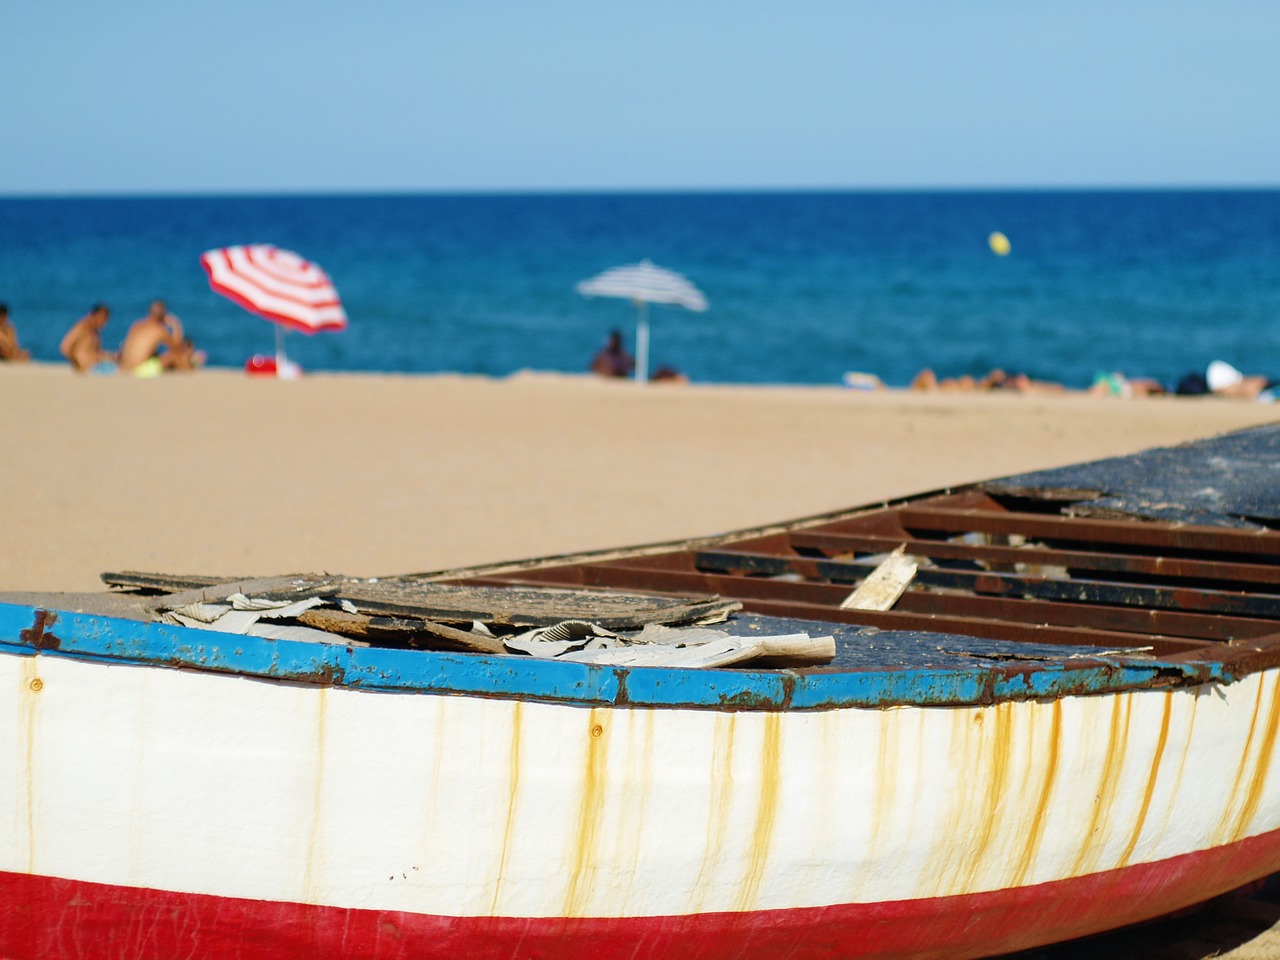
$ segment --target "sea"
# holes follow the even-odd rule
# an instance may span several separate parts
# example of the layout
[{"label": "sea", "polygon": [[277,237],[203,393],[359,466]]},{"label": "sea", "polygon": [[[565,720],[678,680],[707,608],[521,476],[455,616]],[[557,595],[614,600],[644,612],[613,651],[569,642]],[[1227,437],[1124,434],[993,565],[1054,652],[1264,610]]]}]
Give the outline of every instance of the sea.
[{"label": "sea", "polygon": [[[651,308],[651,368],[670,365],[696,382],[839,385],[850,370],[874,374],[890,385],[904,385],[925,366],[943,377],[1002,369],[1081,388],[1109,370],[1172,382],[1221,358],[1246,371],[1280,378],[1280,190],[1213,190],[748,192],[0,198],[0,292],[24,346],[39,360],[56,361],[63,332],[97,300],[113,310],[104,341],[114,347],[153,298],[164,298],[212,365],[241,369],[251,354],[274,352],[275,327],[211,291],[198,259],[203,250],[259,241],[285,247],[321,265],[333,277],[350,320],[345,332],[287,336],[287,354],[307,371],[452,372],[502,377],[524,370],[581,373],[613,328],[634,345],[636,310],[628,300],[582,297],[574,286],[607,268],[646,259],[687,276],[710,301],[704,314],[660,305]],[[996,231],[1009,240],[1006,256],[992,249]]]}]

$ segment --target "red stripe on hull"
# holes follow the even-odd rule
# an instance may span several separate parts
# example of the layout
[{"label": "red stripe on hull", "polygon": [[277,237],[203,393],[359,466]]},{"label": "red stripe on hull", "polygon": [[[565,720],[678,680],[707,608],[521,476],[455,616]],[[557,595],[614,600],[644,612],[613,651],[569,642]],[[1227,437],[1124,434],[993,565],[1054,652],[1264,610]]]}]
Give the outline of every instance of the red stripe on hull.
[{"label": "red stripe on hull", "polygon": [[81,960],[167,960],[190,957],[248,960],[333,957],[386,960],[435,957],[474,960],[605,960],[610,957],[718,960],[757,958],[967,958],[1007,952],[1077,937],[1159,916],[1222,893],[1280,869],[1280,830],[1228,846],[1130,868],[1010,890],[941,898],[768,911],[639,918],[457,918],[217,897],[0,873],[0,956],[15,960],[61,958]]}]

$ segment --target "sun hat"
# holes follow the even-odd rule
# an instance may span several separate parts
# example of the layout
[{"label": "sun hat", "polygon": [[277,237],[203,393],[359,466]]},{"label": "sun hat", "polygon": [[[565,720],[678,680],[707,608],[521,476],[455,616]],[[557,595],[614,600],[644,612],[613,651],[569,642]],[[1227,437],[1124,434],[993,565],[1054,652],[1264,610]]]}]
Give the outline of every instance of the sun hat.
[{"label": "sun hat", "polygon": [[1206,372],[1206,380],[1210,390],[1216,392],[1241,384],[1244,378],[1242,373],[1232,365],[1222,360],[1215,360],[1209,363]]}]

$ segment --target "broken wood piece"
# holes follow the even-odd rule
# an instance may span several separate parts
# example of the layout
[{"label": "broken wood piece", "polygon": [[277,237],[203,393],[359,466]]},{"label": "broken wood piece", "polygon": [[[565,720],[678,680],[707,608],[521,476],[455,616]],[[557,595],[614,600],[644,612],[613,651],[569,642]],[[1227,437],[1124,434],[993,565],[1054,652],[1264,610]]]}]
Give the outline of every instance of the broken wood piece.
[{"label": "broken wood piece", "polygon": [[647,666],[708,669],[740,664],[762,659],[781,665],[797,666],[828,662],[836,656],[836,646],[833,636],[813,637],[803,634],[766,637],[726,635],[683,647],[667,643],[628,644],[604,648],[571,651],[558,656],[557,660],[604,665],[635,667]]},{"label": "broken wood piece", "polygon": [[347,637],[365,637],[370,631],[370,617],[330,608],[318,608],[305,611],[297,617],[299,623],[312,628]]},{"label": "broken wood piece", "polygon": [[425,630],[424,621],[420,619],[405,618],[377,617],[326,607],[307,610],[296,618],[299,622],[311,627],[346,636],[384,635],[388,637],[419,634]]},{"label": "broken wood piece", "polygon": [[835,658],[837,651],[836,644],[833,636],[810,637],[806,634],[783,636],[767,636],[759,638],[762,642],[757,657],[784,660],[791,666],[797,666],[829,663]]},{"label": "broken wood piece", "polygon": [[205,586],[211,586],[243,578],[237,578],[228,576],[181,575],[133,571],[105,572],[99,575],[102,582],[110,587],[123,587],[171,593],[182,590],[190,590]]},{"label": "broken wood piece", "polygon": [[438,647],[426,638],[446,640],[449,649],[461,648],[475,652],[502,653],[504,649],[500,641],[490,636],[459,629],[424,619],[377,617],[327,608],[307,610],[296,619],[303,625],[344,637],[397,642],[412,647]]},{"label": "broken wood piece", "polygon": [[205,586],[151,599],[151,607],[156,610],[172,610],[194,603],[209,603],[223,601],[238,593],[255,598],[292,601],[335,594],[346,579],[342,577],[320,577],[312,575],[296,575],[292,576],[230,581]]},{"label": "broken wood piece", "polygon": [[500,654],[506,654],[502,641],[490,635],[474,631],[463,630],[425,619],[422,623],[423,632],[453,642],[473,652]]},{"label": "broken wood piece", "polygon": [[507,626],[527,627],[548,626],[567,620],[586,620],[608,629],[638,629],[647,623],[701,623],[722,621],[742,605],[713,596],[660,596],[596,590],[512,587],[464,586],[405,580],[351,581],[344,582],[338,595],[351,602],[360,613],[420,617],[424,619],[457,623],[476,621]]},{"label": "broken wood piece", "polygon": [[918,571],[918,561],[905,555],[906,544],[903,544],[885,558],[840,605],[840,609],[875,611],[881,612],[890,610],[906,590]]}]

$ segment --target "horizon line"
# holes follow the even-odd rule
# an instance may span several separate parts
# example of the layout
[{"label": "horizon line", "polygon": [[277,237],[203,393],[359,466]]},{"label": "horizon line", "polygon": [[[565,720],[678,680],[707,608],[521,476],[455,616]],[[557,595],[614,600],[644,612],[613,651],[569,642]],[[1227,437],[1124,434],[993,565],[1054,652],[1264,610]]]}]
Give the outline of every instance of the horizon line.
[{"label": "horizon line", "polygon": [[40,190],[0,193],[0,200],[121,199],[185,199],[303,197],[377,197],[416,196],[458,197],[503,196],[608,196],[631,195],[675,196],[698,195],[743,195],[953,193],[1087,193],[1264,192],[1280,190],[1280,181],[1272,183],[1064,184],[980,185],[746,186],[532,187],[385,187],[235,188],[202,188],[166,190]]}]

